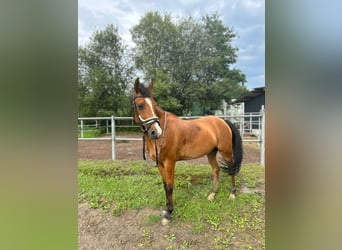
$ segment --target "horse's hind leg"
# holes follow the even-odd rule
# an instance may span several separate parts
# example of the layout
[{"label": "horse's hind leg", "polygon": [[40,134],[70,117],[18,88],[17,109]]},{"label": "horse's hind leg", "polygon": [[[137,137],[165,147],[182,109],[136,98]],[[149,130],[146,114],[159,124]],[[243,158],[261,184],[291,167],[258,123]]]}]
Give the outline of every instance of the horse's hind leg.
[{"label": "horse's hind leg", "polygon": [[235,175],[231,175],[231,183],[232,187],[231,188],[231,192],[229,198],[229,200],[234,200],[235,198],[236,189],[235,186]]},{"label": "horse's hind leg", "polygon": [[212,167],[213,171],[213,192],[209,194],[208,198],[206,198],[210,201],[213,201],[216,194],[218,190],[219,180],[219,173],[220,169],[216,159],[217,149],[214,149],[212,152],[207,155],[208,159],[209,162]]},{"label": "horse's hind leg", "polygon": [[[230,174],[231,178],[231,190],[229,198],[230,200],[234,200],[235,198],[236,189],[235,184],[235,172],[234,174]],[[220,151],[220,153],[224,160],[222,163],[228,167],[233,164],[233,160],[231,154],[225,154],[225,153]]]}]

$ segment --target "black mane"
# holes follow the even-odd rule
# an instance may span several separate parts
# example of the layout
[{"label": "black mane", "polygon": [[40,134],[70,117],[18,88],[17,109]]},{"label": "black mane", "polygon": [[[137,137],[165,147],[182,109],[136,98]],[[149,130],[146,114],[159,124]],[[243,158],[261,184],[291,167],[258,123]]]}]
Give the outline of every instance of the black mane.
[{"label": "black mane", "polygon": [[144,97],[151,97],[151,95],[148,89],[142,84],[139,85],[139,90],[140,94]]}]

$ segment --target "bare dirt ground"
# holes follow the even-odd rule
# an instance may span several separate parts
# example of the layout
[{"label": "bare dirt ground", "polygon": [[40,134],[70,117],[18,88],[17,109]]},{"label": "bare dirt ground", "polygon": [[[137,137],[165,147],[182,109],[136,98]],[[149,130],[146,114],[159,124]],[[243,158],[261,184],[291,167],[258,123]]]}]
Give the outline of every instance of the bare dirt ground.
[{"label": "bare dirt ground", "polygon": [[[118,217],[114,217],[110,213],[106,213],[101,209],[90,209],[87,203],[80,203],[78,206],[78,248],[82,250],[95,249],[101,250],[118,249],[130,250],[138,249],[217,249],[212,243],[213,239],[209,240],[201,234],[193,234],[191,224],[178,222],[176,226],[162,226],[161,223],[148,223],[148,220],[151,215],[160,215],[160,211],[148,208],[137,211],[128,211]],[[88,159],[111,160],[111,141],[78,141],[78,159]],[[142,160],[142,141],[132,141],[130,142],[120,142],[116,144],[116,158],[128,160]],[[257,143],[244,143],[244,159],[243,164],[259,162],[260,152]],[[241,244],[237,238],[229,245],[229,249],[241,249]],[[195,163],[208,164],[206,156],[189,162]],[[207,229],[204,235],[210,236],[210,229]],[[135,134],[127,136],[136,137],[140,136]],[[251,193],[251,190],[246,191]]]},{"label": "bare dirt ground", "polygon": [[[112,159],[111,141],[78,141],[78,159],[89,159],[108,160]],[[121,160],[142,160],[143,158],[142,154],[143,142],[141,141],[122,141],[116,143],[116,159]],[[244,157],[243,164],[254,163],[258,163],[260,160],[260,150],[256,142],[244,142]],[[206,156],[188,162],[192,163],[198,163],[207,164],[208,162]],[[119,134],[119,137],[126,137],[141,138],[141,134],[130,133],[132,134]]]},{"label": "bare dirt ground", "polygon": [[211,249],[208,246],[208,240],[199,234],[195,234],[191,232],[191,225],[184,223],[177,223],[177,226],[162,226],[161,223],[148,224],[148,218],[152,215],[157,215],[161,212],[148,208],[137,211],[127,211],[119,217],[115,217],[109,214],[104,214],[101,209],[89,209],[87,204],[81,203],[79,206],[79,213],[78,217],[79,223],[78,227],[79,233],[79,249],[114,249],[130,250],[137,249],[166,249],[172,247],[171,249],[182,249],[179,245],[184,247],[183,249]]}]

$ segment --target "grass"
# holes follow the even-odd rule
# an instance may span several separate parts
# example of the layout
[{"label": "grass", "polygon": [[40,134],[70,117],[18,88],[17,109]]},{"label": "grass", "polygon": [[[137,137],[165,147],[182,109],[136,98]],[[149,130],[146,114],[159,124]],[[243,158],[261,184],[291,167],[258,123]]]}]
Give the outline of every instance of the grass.
[{"label": "grass", "polygon": [[[83,132],[83,138],[95,138],[100,136],[102,132],[101,129],[91,129],[87,128],[89,129],[84,129]],[[81,138],[81,131],[79,128],[78,133],[78,138]]]},{"label": "grass", "polygon": [[[191,165],[183,162],[177,164],[176,168],[174,194],[174,211],[171,226],[177,226],[177,223],[191,223],[193,234],[205,233],[209,230],[216,233],[213,242],[217,249],[225,249],[233,237],[238,237],[246,242],[245,248],[249,249],[247,242],[258,241],[263,247],[265,222],[264,211],[264,198],[256,193],[238,193],[243,184],[249,188],[256,188],[264,183],[264,167],[256,164],[242,166],[241,171],[236,179],[237,191],[237,198],[233,201],[228,200],[230,185],[230,178],[222,172],[220,176],[220,186],[214,202],[207,201],[207,197],[212,189],[212,172],[210,167],[206,165]],[[80,201],[87,201],[90,207],[111,211],[114,216],[118,216],[126,210],[135,209],[142,209],[147,207],[162,210],[165,206],[165,196],[161,179],[158,169],[154,167],[147,167],[144,161],[100,161],[80,160],[78,179]],[[148,224],[160,223],[160,217],[152,215],[148,220]],[[173,240],[173,235],[167,235],[168,239]]]},{"label": "grass", "polygon": [[[95,138],[100,136],[101,135],[106,134],[106,132],[107,132],[105,127],[100,128],[96,128],[84,126],[83,134],[83,138]],[[141,137],[141,132],[139,128],[135,127],[126,127],[120,128],[122,127],[116,127],[116,135],[122,136],[120,135],[125,135],[128,133],[137,133],[137,136]],[[78,132],[78,138],[81,138],[81,129],[79,125]],[[106,135],[110,135],[111,131],[109,128],[109,134]]]},{"label": "grass", "polygon": [[[163,190],[159,187],[162,187],[161,179],[157,177],[156,169],[144,169],[141,162],[131,162],[130,164],[123,162],[99,161],[79,161],[79,173],[78,180],[80,192],[79,199],[85,199],[91,207],[96,208],[102,207],[104,209],[109,209],[114,202],[117,209],[112,210],[114,215],[119,215],[124,211],[130,209],[140,209],[146,207],[158,207],[162,200]],[[155,198],[160,195],[160,200]]]}]

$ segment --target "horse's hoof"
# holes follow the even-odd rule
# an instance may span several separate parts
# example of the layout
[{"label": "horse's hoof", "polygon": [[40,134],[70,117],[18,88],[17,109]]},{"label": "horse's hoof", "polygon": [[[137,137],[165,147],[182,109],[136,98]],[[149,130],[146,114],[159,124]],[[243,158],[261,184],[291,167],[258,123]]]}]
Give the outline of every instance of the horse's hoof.
[{"label": "horse's hoof", "polygon": [[164,227],[166,225],[169,224],[170,220],[169,219],[163,218],[161,222]]},{"label": "horse's hoof", "polygon": [[211,192],[207,198],[209,201],[213,201],[215,197],[215,193],[213,191],[212,194]]},{"label": "horse's hoof", "polygon": [[164,216],[168,213],[167,212],[166,210],[162,210],[162,216]]},{"label": "horse's hoof", "polygon": [[229,197],[229,200],[235,200],[235,194],[231,193]]}]

